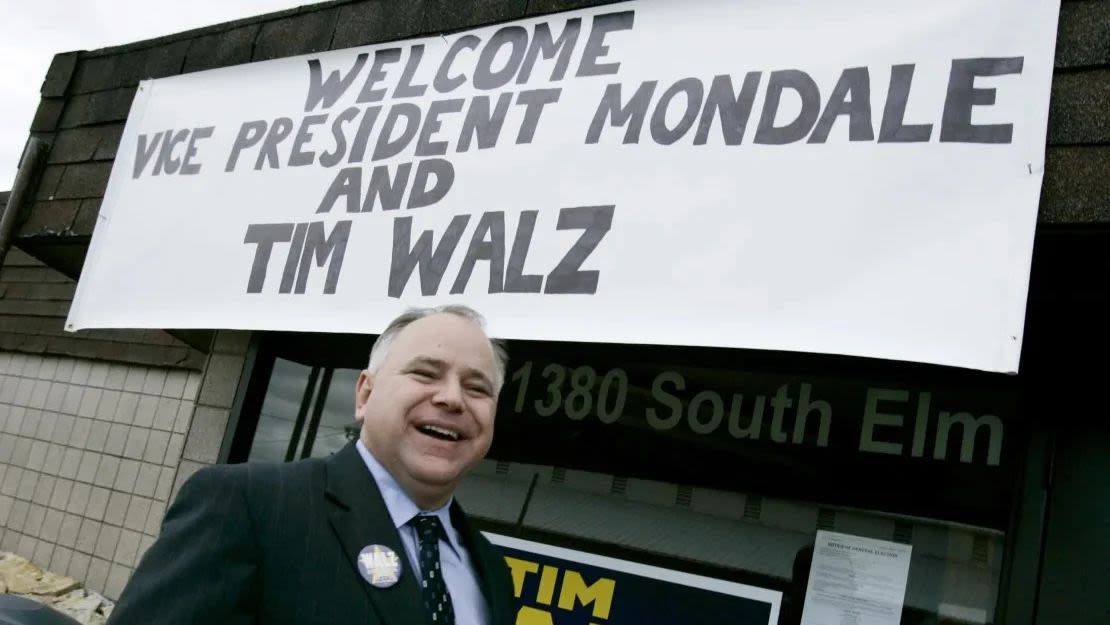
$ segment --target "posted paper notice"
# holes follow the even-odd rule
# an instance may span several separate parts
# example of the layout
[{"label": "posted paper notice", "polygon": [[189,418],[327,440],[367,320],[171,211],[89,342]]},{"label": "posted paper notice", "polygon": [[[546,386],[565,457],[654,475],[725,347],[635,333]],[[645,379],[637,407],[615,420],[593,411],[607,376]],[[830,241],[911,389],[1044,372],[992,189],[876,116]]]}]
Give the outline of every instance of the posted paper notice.
[{"label": "posted paper notice", "polygon": [[818,530],[802,616],[801,625],[899,625],[906,589],[912,546],[904,544]]}]

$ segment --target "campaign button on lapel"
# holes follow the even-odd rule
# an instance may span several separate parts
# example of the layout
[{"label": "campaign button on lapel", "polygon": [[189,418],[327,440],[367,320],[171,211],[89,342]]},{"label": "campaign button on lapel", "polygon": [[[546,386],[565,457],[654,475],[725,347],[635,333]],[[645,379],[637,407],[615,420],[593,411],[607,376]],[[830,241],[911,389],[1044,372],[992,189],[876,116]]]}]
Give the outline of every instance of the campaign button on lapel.
[{"label": "campaign button on lapel", "polygon": [[397,583],[401,574],[401,561],[396,552],[387,546],[375,544],[364,547],[360,552],[357,559],[359,572],[366,581],[376,588],[388,588]]}]

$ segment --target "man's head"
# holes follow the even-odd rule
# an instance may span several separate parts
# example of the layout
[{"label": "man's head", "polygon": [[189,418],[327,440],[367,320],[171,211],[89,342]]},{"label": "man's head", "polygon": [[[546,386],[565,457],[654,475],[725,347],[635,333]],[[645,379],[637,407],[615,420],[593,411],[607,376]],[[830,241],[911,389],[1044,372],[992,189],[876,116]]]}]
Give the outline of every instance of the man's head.
[{"label": "man's head", "polygon": [[437,308],[411,310],[398,317],[380,335],[371,352],[368,368],[360,374],[356,388],[356,419],[361,422],[361,440],[380,463],[385,466],[418,505],[425,509],[436,508],[448,499],[465,473],[484,457],[492,441],[497,398],[503,383],[506,357],[501,345],[485,336],[481,315],[469,308],[457,305]]}]

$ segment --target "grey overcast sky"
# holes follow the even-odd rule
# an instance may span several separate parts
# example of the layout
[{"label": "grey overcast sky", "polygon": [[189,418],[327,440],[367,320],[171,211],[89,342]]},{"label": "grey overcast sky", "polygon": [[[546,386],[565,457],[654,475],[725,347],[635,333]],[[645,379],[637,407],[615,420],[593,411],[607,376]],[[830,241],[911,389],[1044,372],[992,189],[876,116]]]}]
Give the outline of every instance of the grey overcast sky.
[{"label": "grey overcast sky", "polygon": [[39,90],[54,53],[75,50],[89,50],[143,40],[198,27],[313,3],[307,0],[0,0],[0,100],[4,114],[0,118],[0,191],[10,189],[39,99]]}]

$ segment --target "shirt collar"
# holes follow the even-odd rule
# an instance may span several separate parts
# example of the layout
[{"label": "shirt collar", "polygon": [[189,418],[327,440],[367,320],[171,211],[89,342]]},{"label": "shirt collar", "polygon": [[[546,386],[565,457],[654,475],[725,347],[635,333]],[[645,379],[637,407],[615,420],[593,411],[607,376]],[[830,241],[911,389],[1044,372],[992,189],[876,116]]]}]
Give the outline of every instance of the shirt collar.
[{"label": "shirt collar", "polygon": [[451,522],[450,507],[453,501],[453,496],[442,506],[433,510],[422,510],[408,495],[388,470],[377,460],[360,439],[356,443],[356,447],[365,464],[375,480],[388,511],[395,526],[399,530],[416,516],[421,514],[437,516],[441,522],[448,539],[448,543],[457,553],[461,553],[460,537]]}]

